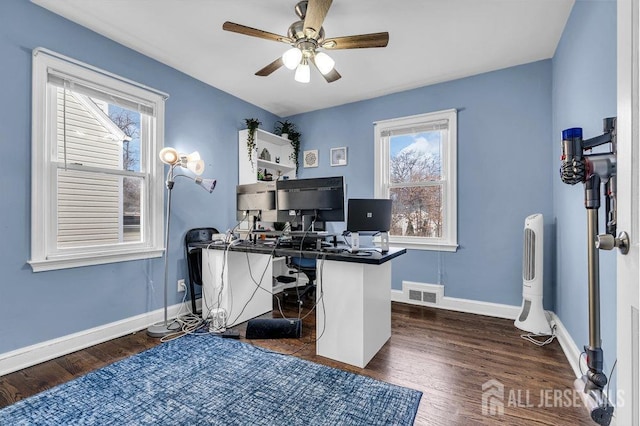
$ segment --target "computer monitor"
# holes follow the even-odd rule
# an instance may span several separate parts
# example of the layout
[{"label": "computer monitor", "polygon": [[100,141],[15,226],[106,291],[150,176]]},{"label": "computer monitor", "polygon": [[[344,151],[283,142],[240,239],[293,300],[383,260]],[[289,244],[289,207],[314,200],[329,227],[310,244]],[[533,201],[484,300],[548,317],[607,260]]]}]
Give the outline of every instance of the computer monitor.
[{"label": "computer monitor", "polygon": [[[331,222],[343,222],[345,217],[344,202],[344,181],[342,176],[334,177],[298,179],[280,180],[276,182],[276,202],[278,213],[278,222],[305,222],[303,217],[311,217],[313,221],[318,223]],[[303,226],[304,230],[309,230],[307,226]]]},{"label": "computer monitor", "polygon": [[237,220],[241,220],[247,217],[249,218],[253,217],[263,221],[272,222],[277,221],[276,198],[275,199],[276,190],[276,186],[274,182],[260,182],[252,184],[236,185]]},{"label": "computer monitor", "polygon": [[373,235],[382,232],[388,232],[391,226],[392,208],[392,200],[388,199],[349,199],[347,210],[347,231],[354,233],[356,232],[362,235]]}]

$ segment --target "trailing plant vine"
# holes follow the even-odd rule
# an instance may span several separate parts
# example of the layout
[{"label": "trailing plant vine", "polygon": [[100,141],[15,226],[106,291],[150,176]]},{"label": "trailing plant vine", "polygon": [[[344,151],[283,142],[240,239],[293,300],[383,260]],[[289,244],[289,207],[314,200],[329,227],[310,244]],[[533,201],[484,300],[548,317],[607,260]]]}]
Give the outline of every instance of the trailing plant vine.
[{"label": "trailing plant vine", "polygon": [[248,157],[253,169],[252,155],[256,147],[255,138],[255,132],[261,123],[258,119],[253,118],[245,119],[246,126],[248,130],[247,143]]},{"label": "trailing plant vine", "polygon": [[295,128],[289,131],[289,137],[290,143],[294,151],[290,155],[290,159],[294,162],[296,170],[296,176],[298,172],[298,160],[300,148],[300,139],[301,135]]}]

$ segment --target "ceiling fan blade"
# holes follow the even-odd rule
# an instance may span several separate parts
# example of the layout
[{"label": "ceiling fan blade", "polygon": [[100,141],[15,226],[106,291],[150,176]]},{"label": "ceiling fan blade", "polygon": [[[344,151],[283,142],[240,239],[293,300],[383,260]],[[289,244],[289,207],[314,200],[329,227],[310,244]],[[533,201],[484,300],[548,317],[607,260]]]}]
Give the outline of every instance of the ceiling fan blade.
[{"label": "ceiling fan blade", "polygon": [[280,35],[268,32],[231,22],[228,21],[223,24],[223,30],[237,33],[259,38],[275,41],[291,44],[293,40],[285,36]]},{"label": "ceiling fan blade", "polygon": [[306,37],[315,38],[320,31],[323,22],[332,3],[332,0],[309,0],[304,21],[304,30]]},{"label": "ceiling fan blade", "polygon": [[387,47],[389,36],[388,32],[379,32],[381,33],[376,33],[337,37],[327,39],[322,43],[321,47],[325,49],[345,49],[366,48]]},{"label": "ceiling fan blade", "polygon": [[334,82],[335,81],[341,78],[341,75],[334,69],[327,74],[323,75],[323,76],[328,83]]},{"label": "ceiling fan blade", "polygon": [[311,56],[310,61],[316,68],[328,83],[334,82],[335,81],[341,78],[341,75],[333,68],[330,72],[326,74],[322,74],[319,70],[315,61],[313,57],[312,58]]},{"label": "ceiling fan blade", "polygon": [[269,75],[284,65],[284,64],[281,57],[277,58],[279,59],[274,60],[274,61],[255,73],[255,75],[260,76],[267,76]]}]

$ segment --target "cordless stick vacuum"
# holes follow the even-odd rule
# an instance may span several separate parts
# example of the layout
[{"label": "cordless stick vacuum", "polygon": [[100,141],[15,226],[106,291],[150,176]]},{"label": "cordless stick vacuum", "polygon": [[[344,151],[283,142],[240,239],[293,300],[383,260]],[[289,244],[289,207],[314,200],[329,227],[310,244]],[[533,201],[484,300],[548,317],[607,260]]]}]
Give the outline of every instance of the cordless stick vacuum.
[{"label": "cordless stick vacuum", "polygon": [[[586,404],[590,409],[591,418],[600,425],[609,426],[614,410],[603,391],[608,379],[603,371],[603,352],[601,346],[600,323],[599,260],[599,249],[610,250],[617,246],[624,255],[628,252],[628,236],[623,232],[616,238],[616,117],[603,119],[603,134],[587,140],[582,140],[582,128],[572,128],[562,131],[562,162],[560,170],[562,182],[572,185],[583,181],[585,194],[585,206],[587,210],[588,295],[589,309],[589,345],[584,347],[587,358],[588,371],[584,376],[576,381],[576,387],[583,390]],[[598,235],[598,210],[600,206],[601,183],[604,189],[606,216],[606,234]],[[605,144],[610,144],[610,152],[585,154],[583,152]]]}]

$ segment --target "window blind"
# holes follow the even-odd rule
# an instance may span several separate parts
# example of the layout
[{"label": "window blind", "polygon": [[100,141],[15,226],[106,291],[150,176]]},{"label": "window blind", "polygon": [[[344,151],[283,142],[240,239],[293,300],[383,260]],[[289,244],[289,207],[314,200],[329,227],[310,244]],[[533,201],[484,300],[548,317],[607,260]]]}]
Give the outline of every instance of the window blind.
[{"label": "window blind", "polygon": [[416,134],[424,132],[443,130],[447,130],[449,127],[449,120],[439,120],[423,124],[416,126],[402,126],[395,128],[386,129],[381,131],[380,134],[383,137],[387,137],[410,134]]},{"label": "window blind", "polygon": [[49,68],[47,75],[47,83],[58,87],[62,87],[81,94],[94,98],[102,100],[139,113],[155,117],[155,109],[153,104],[142,99],[136,98],[130,95],[123,94],[110,88],[103,88],[94,84],[72,76],[67,75],[59,71]]}]

